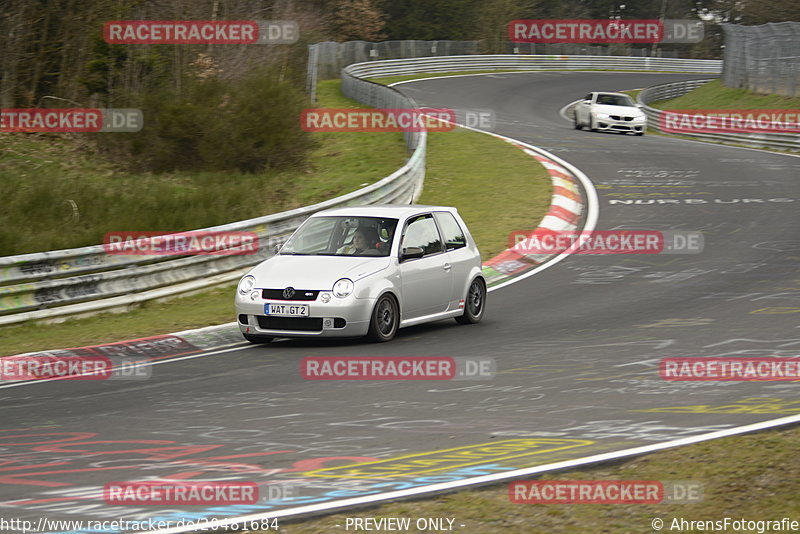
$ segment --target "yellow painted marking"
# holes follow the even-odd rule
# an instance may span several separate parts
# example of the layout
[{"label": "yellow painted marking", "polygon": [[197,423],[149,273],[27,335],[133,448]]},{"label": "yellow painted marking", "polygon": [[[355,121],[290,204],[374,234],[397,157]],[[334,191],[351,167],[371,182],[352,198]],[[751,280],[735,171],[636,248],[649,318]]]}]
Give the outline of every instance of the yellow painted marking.
[{"label": "yellow painted marking", "polygon": [[686,413],[709,414],[791,414],[800,413],[800,400],[792,400],[777,398],[764,398],[754,397],[743,399],[732,404],[724,405],[693,405],[664,407],[642,410],[633,410],[634,412],[651,413]]},{"label": "yellow painted marking", "polygon": [[715,321],[714,319],[710,318],[671,318],[667,319],[663,319],[647,325],[636,325],[640,328],[664,328],[677,327],[700,326],[709,324]]},{"label": "yellow painted marking", "polygon": [[464,467],[546,453],[590,445],[595,441],[569,439],[525,438],[486,443],[414,454],[370,462],[315,470],[304,473],[305,476],[340,478],[382,478],[417,475],[451,470]]},{"label": "yellow painted marking", "polygon": [[749,314],[787,314],[800,313],[800,307],[765,307],[767,308],[762,308],[751,311]]}]

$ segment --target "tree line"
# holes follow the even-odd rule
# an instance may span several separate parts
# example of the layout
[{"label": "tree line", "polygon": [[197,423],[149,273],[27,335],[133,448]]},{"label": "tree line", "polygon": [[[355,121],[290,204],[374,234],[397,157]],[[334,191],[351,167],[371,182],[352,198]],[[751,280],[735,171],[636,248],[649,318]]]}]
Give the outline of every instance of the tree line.
[{"label": "tree line", "polygon": [[[0,0],[0,107],[142,107],[150,119],[147,131],[111,141],[108,149],[151,171],[202,165],[247,170],[294,164],[312,144],[296,123],[275,119],[276,111],[296,117],[303,105],[308,44],[329,40],[481,40],[490,48],[506,39],[506,23],[519,18],[606,19],[702,18],[707,21],[707,40],[695,45],[676,45],[685,57],[720,57],[720,21],[753,24],[784,20],[800,20],[800,2],[789,0],[497,0]],[[104,22],[111,20],[296,20],[301,38],[292,45],[109,45],[101,36]],[[212,154],[220,139],[249,139],[248,150],[262,153],[258,158],[231,155],[230,159]],[[247,127],[237,133],[225,129],[234,115]],[[162,155],[153,155],[152,146],[162,146]],[[244,119],[255,114],[261,119],[251,122]],[[206,146],[207,156],[194,157]],[[248,136],[247,131],[260,130],[260,135]],[[268,129],[280,130],[269,136]]]}]

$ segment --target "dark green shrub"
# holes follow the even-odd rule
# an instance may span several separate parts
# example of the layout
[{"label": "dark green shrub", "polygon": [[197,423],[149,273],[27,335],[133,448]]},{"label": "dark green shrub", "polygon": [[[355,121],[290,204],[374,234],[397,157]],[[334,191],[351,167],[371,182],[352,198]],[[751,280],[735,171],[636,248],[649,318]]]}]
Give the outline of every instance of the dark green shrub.
[{"label": "dark green shrub", "polygon": [[138,171],[164,172],[178,170],[186,170],[258,172],[267,169],[284,169],[303,164],[307,153],[314,145],[310,135],[300,128],[299,117],[306,101],[304,94],[288,82],[280,80],[276,74],[267,70],[255,72],[232,83],[215,78],[186,80],[180,89],[164,88],[153,90],[135,99],[144,116],[144,129],[136,133],[98,134],[101,145],[122,163]]}]

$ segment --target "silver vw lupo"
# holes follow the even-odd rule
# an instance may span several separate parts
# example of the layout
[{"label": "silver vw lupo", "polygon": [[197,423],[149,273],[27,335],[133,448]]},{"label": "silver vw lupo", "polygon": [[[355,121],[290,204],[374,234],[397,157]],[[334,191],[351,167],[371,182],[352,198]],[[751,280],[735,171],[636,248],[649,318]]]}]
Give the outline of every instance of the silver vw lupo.
[{"label": "silver vw lupo", "polygon": [[417,205],[376,205],[333,209],[314,214],[297,229],[276,255],[254,267],[240,281],[234,298],[239,327],[245,338],[252,343],[266,343],[277,337],[368,337],[377,342],[391,341],[398,328],[454,317],[461,324],[478,323],[484,316],[487,290],[481,271],[480,255],[473,239],[455,208]]}]

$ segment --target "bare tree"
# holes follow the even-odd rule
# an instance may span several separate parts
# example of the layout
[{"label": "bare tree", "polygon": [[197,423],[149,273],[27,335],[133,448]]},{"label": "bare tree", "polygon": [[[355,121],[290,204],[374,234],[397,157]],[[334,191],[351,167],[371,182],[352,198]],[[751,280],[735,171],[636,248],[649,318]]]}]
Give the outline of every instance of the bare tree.
[{"label": "bare tree", "polygon": [[32,59],[29,48],[31,25],[33,14],[32,6],[24,0],[9,0],[4,10],[0,14],[0,67],[0,106],[4,108],[14,107],[20,100],[19,95],[23,75],[20,69],[23,64],[31,65]]},{"label": "bare tree", "polygon": [[349,41],[354,40],[377,41],[384,39],[385,35],[382,30],[385,24],[385,16],[372,0],[338,0],[333,4],[330,26],[334,39],[338,41]]},{"label": "bare tree", "polygon": [[487,0],[477,4],[474,14],[475,26],[475,39],[482,41],[484,51],[488,53],[501,53],[503,44],[508,41],[508,23],[516,19],[524,17],[528,13],[534,10],[539,0]]}]

